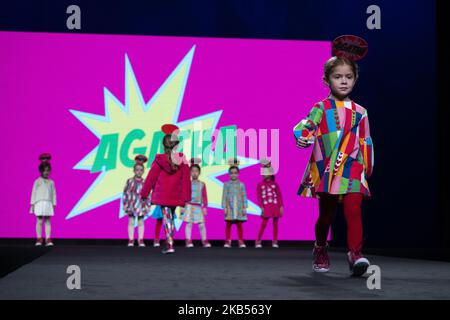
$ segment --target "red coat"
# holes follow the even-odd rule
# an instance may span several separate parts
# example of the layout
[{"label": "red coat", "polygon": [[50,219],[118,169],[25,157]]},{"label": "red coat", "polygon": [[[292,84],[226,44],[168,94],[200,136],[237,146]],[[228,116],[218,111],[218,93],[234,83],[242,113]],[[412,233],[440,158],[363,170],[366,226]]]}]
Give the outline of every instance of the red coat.
[{"label": "red coat", "polygon": [[186,202],[191,201],[191,186],[189,165],[187,165],[183,154],[179,152],[179,156],[182,161],[177,170],[171,168],[170,162],[168,156],[165,154],[157,154],[152,164],[149,172],[145,180],[144,185],[141,191],[141,197],[144,199],[148,198],[150,192],[152,190],[151,203],[156,205],[171,206],[185,206]]}]

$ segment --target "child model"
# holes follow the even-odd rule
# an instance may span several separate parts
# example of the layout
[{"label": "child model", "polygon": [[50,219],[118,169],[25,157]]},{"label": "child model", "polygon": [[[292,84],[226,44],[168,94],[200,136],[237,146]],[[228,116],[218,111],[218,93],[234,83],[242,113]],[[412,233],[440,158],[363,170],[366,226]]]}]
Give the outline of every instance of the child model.
[{"label": "child model", "polygon": [[343,202],[345,219],[347,224],[348,261],[352,275],[359,276],[365,273],[370,263],[361,253],[363,238],[361,215],[361,203],[364,197],[369,198],[370,194],[367,178],[371,176],[373,167],[373,147],[369,129],[369,122],[367,110],[349,98],[358,76],[358,69],[355,62],[343,56],[334,56],[325,63],[323,81],[330,89],[330,93],[327,98],[315,104],[306,119],[302,120],[294,129],[298,147],[305,148],[314,143],[313,151],[298,192],[300,196],[319,198],[319,217],[315,226],[316,241],[314,251],[313,270],[317,272],[326,272],[331,268],[327,251],[327,237],[330,226],[335,216],[338,202]]},{"label": "child model", "polygon": [[177,206],[184,207],[187,202],[191,201],[191,187],[189,167],[183,154],[176,151],[179,144],[178,133],[179,129],[174,125],[168,124],[162,126],[162,130],[165,134],[162,141],[164,152],[163,154],[157,154],[151,166],[149,173],[146,178],[143,188],[141,192],[141,197],[146,200],[152,190],[151,203],[155,205],[159,205],[161,208],[166,236],[166,246],[161,253],[174,253],[173,237],[174,229],[174,214]]},{"label": "child model", "polygon": [[149,202],[141,200],[140,192],[141,192],[143,184],[143,180],[142,176],[144,172],[144,165],[147,161],[147,157],[143,155],[139,155],[135,157],[134,173],[134,177],[128,179],[123,192],[123,208],[125,213],[129,216],[128,231],[128,238],[129,236],[128,246],[130,247],[134,246],[134,239],[135,219],[138,218],[138,243],[139,247],[145,247],[144,240],[144,217],[149,212]]},{"label": "child model", "polygon": [[42,233],[42,226],[44,220],[45,222],[45,231],[46,237],[45,246],[53,246],[53,243],[51,239],[51,226],[50,219],[54,214],[54,209],[56,205],[56,191],[54,182],[49,177],[51,170],[51,166],[50,164],[51,156],[48,152],[40,155],[39,159],[41,162],[38,168],[41,175],[38,179],[35,180],[32,191],[31,200],[31,208],[30,213],[35,214],[36,218],[36,235],[37,239],[35,245],[38,246],[43,246]]},{"label": "child model", "polygon": [[236,224],[238,230],[239,248],[245,248],[246,246],[243,239],[243,223],[247,221],[247,216],[246,209],[248,205],[245,186],[242,182],[238,180],[239,172],[239,162],[236,158],[229,160],[229,176],[230,180],[228,182],[224,183],[222,199],[222,206],[224,210],[226,225],[226,239],[224,247],[231,248],[231,230],[232,224]]},{"label": "child model", "polygon": [[273,219],[273,234],[272,247],[278,248],[278,220],[283,214],[283,202],[280,187],[275,181],[275,177],[273,173],[273,169],[271,166],[271,162],[267,159],[262,159],[261,162],[263,168],[262,169],[263,181],[259,182],[257,186],[257,190],[258,202],[262,212],[261,216],[262,222],[255,245],[256,248],[262,248],[261,239],[270,217]]},{"label": "child model", "polygon": [[194,246],[191,239],[192,227],[193,224],[197,224],[199,228],[201,236],[203,247],[207,248],[211,246],[207,240],[206,234],[205,217],[207,213],[207,207],[208,203],[207,196],[206,184],[198,179],[201,172],[200,163],[201,163],[201,159],[196,158],[191,160],[190,172],[191,174],[191,188],[192,192],[191,201],[187,203],[182,216],[183,219],[186,223],[185,231],[186,237],[186,247],[190,248]]}]

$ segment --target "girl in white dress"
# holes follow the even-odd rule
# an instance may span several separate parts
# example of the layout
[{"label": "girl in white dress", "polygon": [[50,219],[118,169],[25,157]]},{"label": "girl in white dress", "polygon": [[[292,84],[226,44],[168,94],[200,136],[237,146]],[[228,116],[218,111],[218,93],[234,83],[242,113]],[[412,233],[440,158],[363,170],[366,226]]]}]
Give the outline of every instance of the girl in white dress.
[{"label": "girl in white dress", "polygon": [[41,175],[38,179],[35,180],[32,191],[31,200],[31,206],[30,213],[36,215],[36,246],[43,246],[42,231],[42,226],[45,222],[45,235],[46,237],[45,246],[53,246],[53,243],[51,239],[51,228],[50,219],[54,214],[54,209],[56,205],[56,191],[54,183],[49,177],[51,171],[51,167],[50,163],[51,155],[46,153],[40,155],[39,159],[41,162],[39,166],[39,171]]}]

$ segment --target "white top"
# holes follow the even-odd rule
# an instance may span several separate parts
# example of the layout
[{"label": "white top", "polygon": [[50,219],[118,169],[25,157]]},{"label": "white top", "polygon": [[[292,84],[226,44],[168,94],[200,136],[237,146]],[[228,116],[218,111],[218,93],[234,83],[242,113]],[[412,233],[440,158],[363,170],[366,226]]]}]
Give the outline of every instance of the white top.
[{"label": "white top", "polygon": [[52,202],[53,205],[56,206],[56,191],[55,186],[53,180],[49,179],[45,179],[41,177],[39,177],[39,178],[35,180],[32,191],[31,202],[32,206],[33,205],[39,201],[48,201]]}]

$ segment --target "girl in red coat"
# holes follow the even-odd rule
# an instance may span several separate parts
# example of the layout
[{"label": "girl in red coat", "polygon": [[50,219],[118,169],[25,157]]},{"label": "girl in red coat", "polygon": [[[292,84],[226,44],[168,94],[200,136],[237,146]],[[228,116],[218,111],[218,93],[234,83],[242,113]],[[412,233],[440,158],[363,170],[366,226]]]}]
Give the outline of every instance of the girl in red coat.
[{"label": "girl in red coat", "polygon": [[273,173],[273,169],[270,161],[266,159],[262,159],[261,161],[262,167],[263,181],[258,183],[257,188],[258,203],[262,211],[261,218],[262,218],[262,222],[255,245],[256,248],[261,248],[262,246],[261,242],[262,236],[269,220],[271,217],[273,220],[273,234],[272,247],[279,248],[277,239],[278,235],[278,220],[283,214],[283,202],[280,187],[275,181],[275,177]]},{"label": "girl in red coat", "polygon": [[191,187],[189,166],[183,154],[175,151],[179,143],[178,134],[178,126],[167,124],[162,126],[162,130],[165,135],[162,141],[165,153],[156,155],[145,181],[141,194],[142,199],[146,199],[152,190],[151,203],[160,206],[163,214],[163,221],[166,234],[166,245],[162,252],[165,253],[174,253],[173,243],[174,223],[174,214],[177,206],[184,207],[186,203],[191,200]]}]

